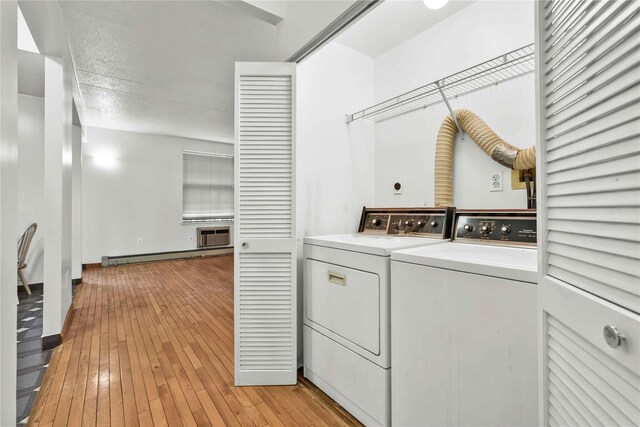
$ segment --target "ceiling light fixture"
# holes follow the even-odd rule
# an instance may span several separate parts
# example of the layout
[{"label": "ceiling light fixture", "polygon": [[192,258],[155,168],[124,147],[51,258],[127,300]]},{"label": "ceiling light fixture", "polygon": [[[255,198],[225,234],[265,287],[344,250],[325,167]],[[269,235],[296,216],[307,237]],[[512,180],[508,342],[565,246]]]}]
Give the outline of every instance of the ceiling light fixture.
[{"label": "ceiling light fixture", "polygon": [[427,8],[434,10],[442,8],[443,6],[447,4],[449,0],[423,0],[424,3]]}]

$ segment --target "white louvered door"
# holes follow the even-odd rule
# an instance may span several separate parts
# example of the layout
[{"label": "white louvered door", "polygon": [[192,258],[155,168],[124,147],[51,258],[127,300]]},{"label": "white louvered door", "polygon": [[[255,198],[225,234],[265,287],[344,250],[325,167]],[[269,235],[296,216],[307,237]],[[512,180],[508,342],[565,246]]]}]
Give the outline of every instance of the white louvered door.
[{"label": "white louvered door", "polygon": [[295,63],[236,63],[235,90],[235,251],[234,299],[235,385],[268,385],[295,384],[297,368],[296,315],[295,172]]},{"label": "white louvered door", "polygon": [[640,3],[636,1],[556,0],[536,3],[537,86],[540,137],[538,148],[539,271],[541,327],[541,419],[545,425],[631,425],[640,426]]}]

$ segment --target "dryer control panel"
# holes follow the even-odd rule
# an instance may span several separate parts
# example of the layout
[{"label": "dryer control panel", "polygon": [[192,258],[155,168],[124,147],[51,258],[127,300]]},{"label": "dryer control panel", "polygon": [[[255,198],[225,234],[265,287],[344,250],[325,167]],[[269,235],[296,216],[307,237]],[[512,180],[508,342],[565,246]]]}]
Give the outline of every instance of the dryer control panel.
[{"label": "dryer control panel", "polygon": [[455,208],[390,208],[386,209],[380,208],[368,208],[364,207],[362,212],[359,229],[360,233],[379,235],[406,235],[414,237],[425,237],[447,239],[451,237],[451,229]]},{"label": "dryer control panel", "polygon": [[488,244],[508,246],[536,247],[537,237],[536,210],[487,211],[483,210],[458,210],[455,214],[455,220],[453,240],[458,242]]}]

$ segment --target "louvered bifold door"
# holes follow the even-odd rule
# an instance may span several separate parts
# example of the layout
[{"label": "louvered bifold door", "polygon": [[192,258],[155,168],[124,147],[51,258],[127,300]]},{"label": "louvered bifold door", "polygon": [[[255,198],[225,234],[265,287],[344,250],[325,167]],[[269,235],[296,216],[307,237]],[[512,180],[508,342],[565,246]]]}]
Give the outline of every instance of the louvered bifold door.
[{"label": "louvered bifold door", "polygon": [[236,63],[235,90],[235,274],[234,293],[235,385],[264,385],[295,384],[297,368],[296,311],[295,172],[295,63]]},{"label": "louvered bifold door", "polygon": [[538,147],[539,272],[541,321],[542,421],[547,425],[640,425],[640,70],[640,1],[555,0],[536,2],[536,63],[539,128]]}]

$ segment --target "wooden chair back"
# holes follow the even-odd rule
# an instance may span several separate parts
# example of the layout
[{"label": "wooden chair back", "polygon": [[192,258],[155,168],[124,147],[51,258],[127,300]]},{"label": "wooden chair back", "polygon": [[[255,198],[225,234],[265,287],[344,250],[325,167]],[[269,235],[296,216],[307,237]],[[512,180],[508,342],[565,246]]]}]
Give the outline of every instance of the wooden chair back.
[{"label": "wooden chair back", "polygon": [[22,234],[18,240],[18,247],[17,258],[18,268],[24,267],[25,263],[26,257],[33,237],[36,231],[37,227],[37,223],[33,223],[24,230]]}]

